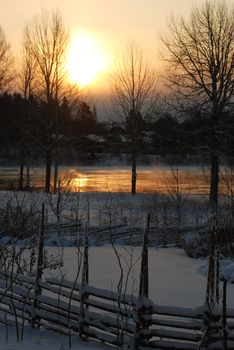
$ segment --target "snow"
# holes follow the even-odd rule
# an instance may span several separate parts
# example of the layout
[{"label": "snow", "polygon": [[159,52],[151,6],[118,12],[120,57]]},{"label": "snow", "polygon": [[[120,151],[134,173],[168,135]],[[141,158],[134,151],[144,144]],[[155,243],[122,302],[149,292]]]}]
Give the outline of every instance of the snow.
[{"label": "snow", "polygon": [[[197,307],[203,304],[205,300],[206,280],[206,275],[201,273],[204,268],[207,264],[207,258],[192,259],[188,257],[182,249],[178,248],[149,248],[149,297],[154,303],[167,306],[190,307]],[[117,291],[117,285],[120,275],[120,269],[117,263],[117,259],[111,246],[106,245],[101,247],[91,247],[89,250],[89,282],[91,286],[113,291]],[[121,260],[126,274],[131,257],[133,260],[133,265],[130,275],[128,290],[129,295],[133,290],[135,297],[138,294],[140,261],[141,247],[127,247],[116,246],[121,256]],[[63,254],[64,260],[64,264],[62,272],[67,280],[73,281],[76,277],[77,255],[77,248],[64,248]],[[234,307],[234,285],[228,285],[228,307]],[[54,277],[54,272],[49,271],[47,277]],[[50,248],[49,251],[54,254],[56,248]],[[58,277],[61,275],[57,273]]]},{"label": "snow", "polygon": [[[175,312],[178,307],[184,307],[184,311],[192,307],[203,308],[205,296],[206,280],[206,276],[201,273],[207,264],[207,259],[194,259],[187,257],[183,250],[178,248],[149,248],[149,281],[150,285],[149,296],[158,306],[158,310],[165,312],[170,306],[174,306]],[[111,245],[100,247],[91,247],[89,250],[89,260],[90,282],[90,290],[95,292],[95,287],[115,291],[116,289],[120,273],[115,254]],[[5,326],[0,326],[0,349],[9,350],[41,350],[45,347],[52,350],[68,350],[68,338],[53,332],[45,331],[31,330],[30,327],[26,327],[23,343],[17,343],[15,331],[12,327],[9,327],[8,345],[5,342]],[[138,292],[139,276],[139,258],[141,251],[141,247],[127,247],[116,246],[120,253],[125,272],[129,262],[130,256],[132,256],[134,266],[131,272],[129,288],[133,290],[136,296]],[[77,253],[77,249],[73,247],[67,247],[63,249],[64,263],[62,272],[67,280],[73,281],[76,275]],[[108,348],[101,344],[90,342],[83,342],[73,335],[72,340],[73,347],[85,350],[100,349]],[[234,285],[228,285],[228,307],[234,307]],[[47,272],[47,276],[55,277],[59,273],[54,272]],[[52,247],[49,249],[52,254],[57,248]],[[225,270],[231,264],[222,264]]]},{"label": "snow", "polygon": [[[202,311],[205,299],[207,264],[207,258],[192,259],[181,249],[173,247],[171,248],[149,248],[149,298],[158,306],[158,310],[169,310],[173,306],[175,311],[182,307],[186,309],[195,308]],[[130,227],[139,226],[144,227],[147,214],[154,198],[141,193],[134,197],[120,193],[113,196],[113,193],[103,194],[79,193],[64,199],[65,203],[64,210],[60,221],[65,222],[67,217],[71,216],[72,208],[76,206],[79,194],[80,218],[85,221],[87,214],[87,203],[90,207],[90,224],[108,225],[108,208],[112,210],[114,224],[126,224]],[[101,288],[106,296],[117,291],[117,287],[120,277],[120,268],[117,257],[111,245],[106,245],[99,247],[93,243],[89,250],[89,275],[90,291],[95,292],[95,288]],[[6,336],[5,326],[0,326],[0,349],[13,350],[39,350],[44,348],[54,350],[68,350],[68,338],[54,332],[34,330],[26,326],[23,343],[17,343],[15,330],[9,326],[8,344],[5,342]],[[63,276],[64,280],[73,281],[76,277],[78,265],[78,248],[74,247],[68,237],[46,237],[46,249],[48,255],[56,256],[63,255],[63,265],[57,270],[46,271],[44,278],[54,278]],[[125,277],[123,287],[131,295],[138,297],[141,247],[119,246],[115,248],[118,250]],[[40,211],[41,203],[45,201],[47,205],[48,221],[56,223],[56,219],[51,210],[48,197],[42,194],[18,194],[17,198],[6,192],[1,192],[0,197],[3,207],[4,201],[10,200],[18,204],[25,203],[30,207],[30,200]],[[221,276],[234,283],[234,263],[230,260],[221,260]],[[83,342],[73,335],[72,340],[73,347],[86,350],[99,349],[104,349],[105,345],[92,342]],[[228,284],[227,299],[228,307],[234,308],[234,284]],[[189,210],[188,215],[193,223],[197,221],[200,212],[192,213],[193,208]],[[163,220],[163,206],[157,206],[159,219]],[[131,269],[127,286],[125,283],[129,265]],[[9,237],[3,237],[0,243],[5,244],[9,241]],[[20,241],[22,245],[27,245],[28,239]],[[157,198],[156,205],[160,203],[161,199]],[[55,204],[57,196],[52,196]],[[201,210],[206,217],[203,205]],[[168,220],[171,218],[168,213]]]},{"label": "snow", "polygon": [[[220,280],[226,280],[230,283],[234,283],[234,263],[232,260],[228,259],[221,259],[220,262]],[[204,275],[207,276],[208,270],[208,264],[204,264],[206,265],[201,266],[198,271]]]},{"label": "snow", "polygon": [[[35,329],[33,329],[30,327],[26,327],[25,330],[24,338],[22,342],[17,342],[15,331],[11,326],[9,330],[8,341],[6,341],[6,333],[4,328],[0,326],[0,350],[43,350],[47,349],[54,350],[69,350],[68,337],[55,332]],[[72,336],[72,349],[87,350],[91,350],[110,349],[103,344],[96,343],[91,341],[88,342],[80,340],[78,336]]]},{"label": "snow", "polygon": [[227,266],[221,270],[221,274],[220,278],[222,279],[226,279],[228,282],[233,283],[234,283],[234,264],[233,262],[229,262],[228,266]]}]

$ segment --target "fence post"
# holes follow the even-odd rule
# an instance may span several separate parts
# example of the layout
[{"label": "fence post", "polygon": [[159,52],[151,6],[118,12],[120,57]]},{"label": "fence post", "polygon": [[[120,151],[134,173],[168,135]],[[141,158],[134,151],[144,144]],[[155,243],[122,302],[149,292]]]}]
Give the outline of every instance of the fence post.
[{"label": "fence post", "polygon": [[143,245],[142,250],[141,260],[140,281],[139,290],[139,294],[136,307],[136,325],[134,341],[134,345],[135,349],[138,349],[145,337],[142,333],[142,330],[148,329],[150,325],[150,316],[152,312],[152,303],[150,299],[148,299],[149,295],[149,282],[148,259],[148,247],[150,219],[150,214],[148,214],[147,219],[147,224],[144,233]]},{"label": "fence post", "polygon": [[[36,323],[39,319],[36,315],[36,310],[38,303],[38,296],[41,295],[41,291],[40,282],[42,278],[43,268],[43,257],[44,243],[45,223],[45,206],[42,202],[41,218],[39,235],[38,250],[38,254],[37,265],[35,281],[34,288],[34,297],[33,308],[32,323],[32,327],[35,327]],[[39,328],[39,323],[38,326]]]},{"label": "fence post", "polygon": [[89,279],[89,267],[88,250],[89,246],[88,241],[87,231],[87,227],[86,225],[84,236],[84,251],[83,260],[82,279],[80,291],[80,314],[79,335],[82,339],[85,335],[84,329],[85,321],[85,312],[88,307],[89,306],[85,303],[88,297],[88,295],[86,291],[86,286],[88,285]]},{"label": "fence post", "polygon": [[148,214],[147,220],[147,224],[144,232],[144,236],[142,252],[141,267],[140,276],[140,280],[139,295],[144,296],[148,298],[149,294],[149,286],[148,267],[148,238],[149,232],[150,218],[150,214]]},{"label": "fence post", "polygon": [[221,318],[219,313],[217,313],[217,308],[214,307],[219,304],[219,270],[220,266],[219,259],[219,252],[216,248],[216,223],[217,225],[216,218],[212,223],[210,235],[210,244],[209,261],[207,281],[206,296],[206,309],[204,312],[204,321],[205,331],[199,345],[198,349],[208,349],[210,341],[211,335],[215,335],[219,333],[219,329],[218,324]]},{"label": "fence post", "polygon": [[227,322],[227,281],[225,278],[223,281],[223,299],[222,304],[223,302],[222,313],[222,323],[223,341],[223,350],[227,350],[228,349],[228,345],[227,340],[228,342]]}]

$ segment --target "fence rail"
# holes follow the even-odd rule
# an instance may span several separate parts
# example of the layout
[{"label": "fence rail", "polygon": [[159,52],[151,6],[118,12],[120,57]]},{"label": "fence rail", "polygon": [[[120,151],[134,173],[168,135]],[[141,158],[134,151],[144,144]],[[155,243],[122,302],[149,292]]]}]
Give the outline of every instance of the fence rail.
[{"label": "fence rail", "polygon": [[[204,307],[194,308],[173,307],[153,304],[145,297],[140,299],[131,295],[118,295],[118,293],[93,287],[89,285],[84,286],[80,284],[65,280],[58,281],[52,277],[40,282],[41,295],[35,295],[35,279],[2,271],[0,275],[0,310],[3,312],[31,323],[36,320],[36,325],[65,334],[79,334],[82,323],[82,337],[90,338],[114,345],[130,344],[134,342],[136,336],[140,336],[139,349],[149,348],[156,349],[175,349],[179,350],[190,349],[197,349],[203,337],[207,311]],[[222,325],[220,312],[216,310],[211,313],[214,320],[212,325],[214,332],[209,335],[209,349],[223,349]],[[227,309],[228,349],[234,349],[234,309]],[[136,335],[137,324],[139,317],[143,321],[140,333]],[[4,316],[0,322],[6,323]],[[37,302],[35,307],[35,297],[37,297]]]},{"label": "fence rail", "polygon": [[[84,242],[83,261],[81,282],[50,278],[43,280],[42,276],[43,254],[43,239],[45,231],[44,220],[44,205],[42,211],[36,277],[31,277],[9,271],[0,271],[0,312],[10,315],[16,320],[27,321],[34,327],[39,326],[68,335],[77,335],[82,338],[93,339],[123,348],[123,346],[135,349],[201,350],[207,349],[226,350],[234,350],[234,309],[227,308],[226,301],[226,293],[227,281],[224,281],[223,294],[223,302],[221,307],[217,307],[218,300],[214,300],[214,292],[219,283],[218,264],[214,257],[218,259],[219,255],[211,251],[209,269],[206,301],[203,306],[195,308],[187,308],[167,306],[155,304],[148,297],[148,283],[149,279],[148,270],[148,245],[150,244],[149,225],[150,220],[148,215],[146,230],[140,236],[143,243],[140,275],[139,292],[138,296],[129,295],[93,287],[88,284],[88,273],[89,269],[88,254],[88,240],[86,235]],[[0,323],[6,323],[11,322],[11,318],[0,317]],[[213,276],[210,282],[209,276]]]},{"label": "fence rail", "polygon": [[[86,230],[90,240],[95,240],[103,244],[110,242],[110,240],[115,243],[127,244],[138,246],[142,246],[143,240],[144,229],[141,227],[130,226],[122,224],[117,225],[100,227],[96,226],[91,226],[85,229],[81,224],[73,223],[62,223],[60,226],[60,231],[63,237],[76,238],[83,235],[84,231]],[[205,225],[191,226],[182,226],[178,229],[176,226],[160,227],[156,225],[151,227],[148,237],[148,246],[156,246],[160,245],[165,246],[169,244],[179,244],[183,235],[190,233],[204,233],[207,228]],[[46,237],[50,237],[57,236],[58,227],[57,224],[47,224],[45,227],[46,233]]]}]

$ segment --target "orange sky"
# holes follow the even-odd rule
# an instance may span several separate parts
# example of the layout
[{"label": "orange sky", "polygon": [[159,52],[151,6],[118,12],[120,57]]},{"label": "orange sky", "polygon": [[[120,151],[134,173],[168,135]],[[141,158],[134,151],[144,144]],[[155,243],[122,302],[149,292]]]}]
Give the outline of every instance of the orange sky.
[{"label": "orange sky", "polygon": [[57,8],[59,9],[66,25],[71,31],[79,27],[86,28],[90,31],[96,32],[109,42],[112,47],[116,48],[120,47],[128,39],[134,37],[139,44],[148,47],[155,46],[157,39],[157,32],[162,29],[166,19],[171,12],[188,14],[192,6],[199,3],[204,3],[206,0],[108,0],[11,0],[0,0],[1,11],[0,12],[0,24],[12,42],[16,43],[20,38],[24,24],[36,14],[40,12],[41,8],[45,8],[49,10]]},{"label": "orange sky", "polygon": [[[129,40],[134,39],[137,44],[142,47],[148,60],[155,63],[157,60],[157,55],[159,38],[159,34],[165,27],[166,20],[171,13],[188,15],[193,5],[206,2],[203,0],[119,0],[0,0],[0,23],[8,39],[11,43],[13,48],[16,48],[20,42],[24,25],[44,8],[51,10],[56,8],[60,10],[65,25],[71,33],[81,28],[100,38],[104,45],[111,55],[122,51]],[[103,77],[103,81],[99,83],[102,88],[108,85],[108,79]]]}]

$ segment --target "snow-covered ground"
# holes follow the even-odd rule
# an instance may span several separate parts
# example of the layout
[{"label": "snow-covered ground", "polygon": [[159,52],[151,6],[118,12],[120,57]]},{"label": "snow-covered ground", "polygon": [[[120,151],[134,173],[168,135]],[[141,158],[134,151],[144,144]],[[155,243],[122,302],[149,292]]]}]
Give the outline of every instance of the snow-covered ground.
[{"label": "snow-covered ground", "polygon": [[[203,258],[196,259],[190,258],[186,255],[183,249],[177,248],[149,248],[149,297],[157,304],[172,306],[197,307],[203,304],[205,300],[206,278],[204,270],[207,268],[207,259]],[[100,247],[91,247],[89,250],[89,268],[90,274],[89,283],[96,287],[115,290],[120,276],[120,271],[116,257],[112,247],[108,245]],[[118,249],[126,276],[132,255],[133,267],[130,274],[129,287],[130,291],[134,284],[134,294],[137,294],[139,283],[139,264],[141,252],[141,247],[123,247],[119,246]],[[77,250],[74,248],[64,248],[64,262],[63,273],[65,273],[66,279],[73,280],[76,274],[76,262]],[[229,285],[228,290],[228,305],[234,308],[234,285]]]},{"label": "snow-covered ground", "polygon": [[[207,259],[194,259],[187,257],[183,250],[178,248],[149,248],[149,270],[150,298],[157,304],[176,306],[195,307],[202,305],[205,299],[206,277],[204,271],[207,265]],[[8,343],[6,343],[6,333],[5,329],[2,325],[0,328],[0,350],[42,350],[46,349],[57,350],[63,350],[68,349],[68,338],[52,332],[26,329],[22,343],[17,343],[15,331],[13,328],[9,327]],[[90,284],[97,287],[115,290],[119,278],[120,272],[112,246],[107,246],[90,248],[89,253]],[[134,284],[134,292],[137,293],[139,282],[139,259],[141,251],[140,247],[129,248],[117,247],[121,256],[121,260],[126,271],[131,258],[134,266],[132,270],[129,285],[130,289]],[[74,248],[64,248],[64,266],[62,270],[67,279],[73,280],[76,274],[77,258],[77,250]],[[103,349],[107,348],[105,345],[92,342],[83,342],[73,335],[72,340],[72,348],[86,350]],[[228,306],[234,307],[234,285],[228,285]],[[47,272],[47,276],[55,274],[59,276],[59,272]],[[55,248],[49,248],[49,253],[55,253]]]},{"label": "snow-covered ground", "polygon": [[[151,212],[152,223],[161,226],[173,223],[176,217],[171,197],[141,194],[134,196],[124,193],[115,194],[111,193],[88,193],[64,194],[60,202],[61,208],[60,218],[61,222],[66,222],[76,217],[84,223],[89,221],[89,225],[110,225],[110,219],[112,224],[125,224],[130,226],[145,227],[146,215]],[[197,259],[188,258],[183,250],[175,247],[165,248],[155,248],[149,248],[149,296],[155,303],[170,306],[198,307],[203,304],[205,299],[207,259],[203,258]],[[89,279],[92,286],[112,290],[116,290],[120,274],[117,258],[111,245],[106,245],[99,247],[89,247]],[[52,332],[26,329],[22,343],[17,343],[15,330],[9,326],[8,344],[6,341],[6,329],[0,325],[0,350],[44,350],[43,348],[55,350],[63,350],[68,349],[68,339]],[[42,201],[46,204],[47,221],[56,223],[56,217],[54,210],[58,201],[58,197],[35,193],[28,194],[22,193],[0,192],[0,209],[4,210],[7,202],[10,209],[17,207],[26,208],[36,213],[40,212]],[[129,265],[132,265],[128,283],[128,292],[137,294],[139,286],[139,272],[141,247],[119,246],[118,248],[126,277]],[[45,276],[65,274],[65,279],[74,280],[77,269],[77,249],[73,247],[58,248],[46,246],[47,254],[55,255],[63,253],[64,264],[60,271],[47,271]],[[183,225],[201,223],[207,220],[206,204],[201,197],[191,200],[185,196],[186,203],[183,207]],[[104,344],[84,343],[74,336],[72,342],[73,348],[88,350],[105,348]],[[228,285],[228,307],[234,307],[234,285]],[[229,268],[225,262],[228,274],[234,277],[234,268],[230,261]]]},{"label": "snow-covered ground", "polygon": [[[22,342],[17,342],[15,333],[14,329],[10,327],[8,337],[8,341],[6,341],[6,333],[4,328],[0,325],[0,349],[3,350],[69,350],[68,337],[62,335],[57,333],[35,329],[34,331],[31,327],[26,327],[24,334],[24,338]],[[100,350],[109,349],[111,348],[102,344],[90,341],[88,342],[80,340],[78,336],[72,338],[72,349],[76,350]]]},{"label": "snow-covered ground", "polygon": [[[4,210],[7,206],[11,208],[15,207],[24,209],[28,211],[37,212],[41,210],[42,203],[45,203],[46,215],[46,221],[50,222],[57,222],[56,211],[59,211],[60,222],[66,222],[77,219],[84,222],[89,218],[89,225],[110,225],[110,219],[113,225],[121,223],[121,224],[136,225],[139,227],[144,227],[146,222],[146,215],[151,212],[151,223],[161,225],[175,225],[178,215],[177,202],[173,196],[169,194],[167,195],[139,193],[133,197],[130,193],[118,193],[108,192],[104,193],[78,192],[71,192],[65,190],[61,195],[58,202],[58,195],[33,192],[22,192],[0,191],[0,210]],[[181,193],[181,198],[182,202],[180,210],[181,220],[181,224],[189,225],[202,223],[207,221],[208,214],[208,210],[206,197],[200,196],[189,196],[185,193]]]}]

